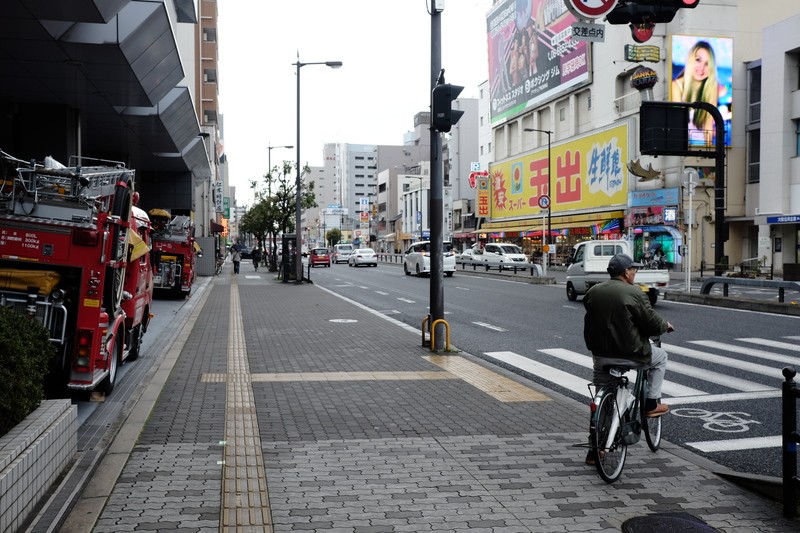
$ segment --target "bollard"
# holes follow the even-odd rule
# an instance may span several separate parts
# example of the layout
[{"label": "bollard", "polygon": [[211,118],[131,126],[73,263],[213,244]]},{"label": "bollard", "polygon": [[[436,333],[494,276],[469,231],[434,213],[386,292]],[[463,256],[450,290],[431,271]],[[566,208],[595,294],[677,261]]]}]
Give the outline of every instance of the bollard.
[{"label": "bollard", "polygon": [[783,488],[783,500],[784,516],[788,518],[795,518],[797,514],[797,495],[799,486],[797,472],[797,445],[800,440],[796,427],[797,405],[797,400],[800,396],[800,392],[793,379],[797,373],[794,368],[784,367],[783,372],[785,379],[782,385],[782,442],[783,476],[782,484]]}]

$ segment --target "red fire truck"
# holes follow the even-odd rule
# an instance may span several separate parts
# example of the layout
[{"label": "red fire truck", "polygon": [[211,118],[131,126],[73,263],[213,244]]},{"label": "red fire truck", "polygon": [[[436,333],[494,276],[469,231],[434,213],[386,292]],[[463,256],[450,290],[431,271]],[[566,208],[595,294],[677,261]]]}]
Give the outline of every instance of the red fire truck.
[{"label": "red fire truck", "polygon": [[22,161],[3,153],[5,171],[0,178],[0,304],[36,318],[49,330],[51,340],[57,347],[57,356],[52,363],[46,386],[48,395],[53,396],[66,389],[111,393],[115,384],[119,365],[138,356],[142,336],[149,320],[152,295],[152,276],[149,258],[150,223],[143,211],[133,208],[134,171],[119,163],[85,158],[70,158],[70,165],[66,167],[48,157],[43,164]]},{"label": "red fire truck", "polygon": [[202,257],[202,250],[196,242],[194,234],[194,224],[188,216],[182,215],[172,217],[169,211],[157,208],[148,211],[154,226],[153,243],[155,272],[154,277],[155,289],[184,297],[190,294],[196,274],[195,257]]}]

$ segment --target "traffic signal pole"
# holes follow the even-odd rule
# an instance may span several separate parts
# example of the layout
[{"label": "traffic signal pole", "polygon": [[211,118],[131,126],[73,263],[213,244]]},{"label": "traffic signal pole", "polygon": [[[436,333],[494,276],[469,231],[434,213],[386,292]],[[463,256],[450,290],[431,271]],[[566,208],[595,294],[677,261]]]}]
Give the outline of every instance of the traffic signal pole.
[{"label": "traffic signal pole", "polygon": [[[430,144],[431,178],[428,210],[430,223],[430,300],[429,304],[430,312],[428,324],[434,334],[430,336],[433,343],[430,348],[435,351],[442,351],[445,342],[444,326],[436,322],[444,317],[443,268],[443,166],[441,154],[441,133],[435,129],[431,122],[430,133]],[[431,119],[433,122],[433,89],[439,82],[441,70],[441,2],[433,1],[431,5],[431,84],[430,88],[431,102]]]}]

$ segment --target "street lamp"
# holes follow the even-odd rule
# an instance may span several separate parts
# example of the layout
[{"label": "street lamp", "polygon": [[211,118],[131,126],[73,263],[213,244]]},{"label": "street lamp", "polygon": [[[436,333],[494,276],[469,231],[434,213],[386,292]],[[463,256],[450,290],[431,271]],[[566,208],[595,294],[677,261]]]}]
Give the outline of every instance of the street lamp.
[{"label": "street lamp", "polygon": [[[267,182],[268,186],[268,198],[271,206],[271,186],[272,178],[271,155],[271,151],[277,148],[290,149],[295,148],[291,145],[286,145],[274,146],[268,145],[268,178]],[[270,236],[272,243],[269,249],[268,263],[267,268],[269,269],[273,268],[276,248],[278,248],[274,238],[274,232]]]},{"label": "street lamp", "polygon": [[551,233],[551,215],[553,198],[551,184],[551,139],[552,131],[532,128],[525,128],[524,131],[529,132],[534,132],[545,133],[547,136],[547,151],[548,165],[547,188],[547,194],[549,201],[547,205],[547,236],[543,238],[543,250],[545,250],[545,254],[543,262],[543,273],[546,274],[549,261],[549,244]]},{"label": "street lamp", "polygon": [[[271,166],[271,150],[278,148],[287,149],[291,149],[295,147],[291,145],[286,145],[274,146],[268,145],[268,173],[271,178],[272,167]],[[271,197],[271,179],[268,179],[268,197]]]},{"label": "street lamp", "polygon": [[296,161],[297,171],[296,186],[295,227],[295,235],[296,239],[295,244],[295,265],[296,283],[302,283],[302,269],[301,252],[302,244],[301,221],[301,195],[300,134],[300,71],[301,67],[309,65],[325,65],[332,68],[339,68],[344,64],[340,61],[308,62],[304,63],[299,61],[299,53],[298,60],[294,65],[296,66],[297,86],[297,108],[296,131],[297,138],[296,145]]}]

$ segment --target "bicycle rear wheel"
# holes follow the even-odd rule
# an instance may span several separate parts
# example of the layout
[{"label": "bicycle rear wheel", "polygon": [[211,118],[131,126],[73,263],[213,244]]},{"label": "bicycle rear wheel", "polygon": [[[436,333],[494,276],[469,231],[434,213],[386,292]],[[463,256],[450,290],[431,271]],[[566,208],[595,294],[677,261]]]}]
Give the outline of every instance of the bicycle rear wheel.
[{"label": "bicycle rear wheel", "polygon": [[[597,406],[594,416],[593,425],[591,429],[592,446],[595,456],[595,465],[601,478],[611,484],[619,478],[623,469],[627,453],[627,446],[623,440],[621,428],[625,421],[622,417],[616,401],[615,388],[610,388],[607,393],[602,396]],[[616,427],[612,436],[612,427]]]}]

